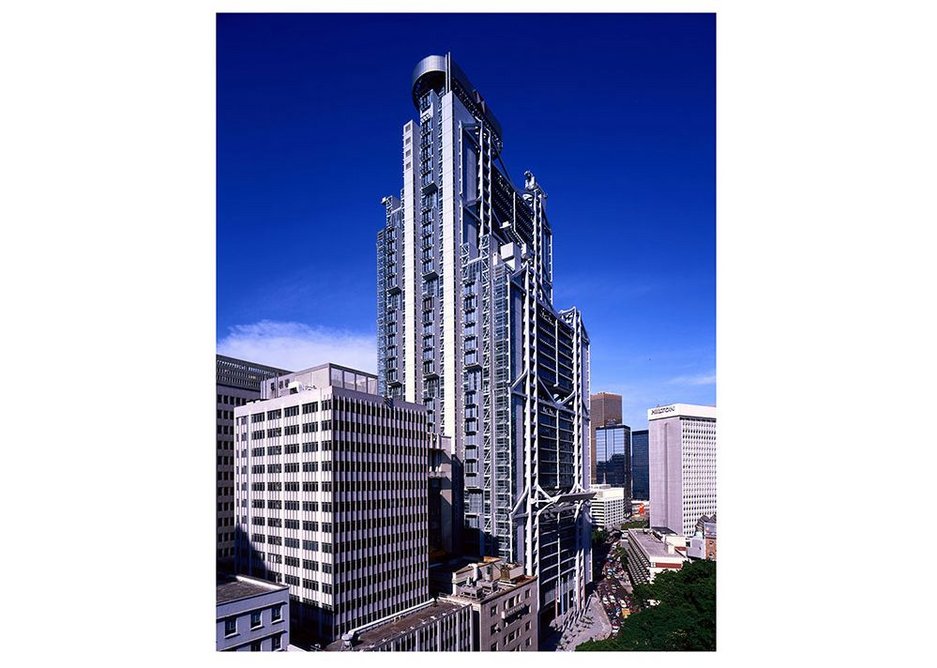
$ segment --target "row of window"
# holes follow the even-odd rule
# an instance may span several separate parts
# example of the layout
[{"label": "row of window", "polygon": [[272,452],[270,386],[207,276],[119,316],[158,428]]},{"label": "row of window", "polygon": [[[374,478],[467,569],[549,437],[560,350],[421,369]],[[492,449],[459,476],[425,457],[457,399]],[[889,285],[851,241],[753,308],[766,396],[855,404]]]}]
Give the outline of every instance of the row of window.
[{"label": "row of window", "polygon": [[[320,463],[322,471],[332,471],[332,461],[326,460],[321,462],[313,460],[314,461],[294,462],[289,462],[285,464],[274,463],[272,464],[256,464],[251,466],[251,474],[261,474],[298,473],[300,469],[304,472],[315,472],[320,470]],[[241,466],[241,474],[246,474],[247,470],[246,464]]]},{"label": "row of window", "polygon": [[[320,485],[322,492],[332,492],[332,482],[328,481],[319,482],[309,481],[305,481],[301,483],[297,481],[289,481],[285,482],[255,482],[251,483],[251,491],[266,491],[277,492],[281,491],[290,492],[316,492],[320,491]],[[241,484],[246,486],[246,483]]]},{"label": "row of window", "polygon": [[251,541],[255,543],[263,543],[273,545],[281,545],[289,548],[300,549],[300,545],[303,550],[327,553],[332,553],[332,544],[328,543],[309,540],[302,540],[294,538],[255,533],[251,535]]},{"label": "row of window", "polygon": [[[274,456],[278,456],[282,454],[295,454],[301,451],[304,453],[321,451],[331,451],[332,447],[332,443],[329,439],[321,442],[306,442],[301,445],[296,443],[290,444],[270,446],[266,448],[260,447],[252,448],[250,452],[252,457]],[[247,458],[247,449],[240,450],[240,457]]]},{"label": "row of window", "polygon": [[240,397],[236,397],[228,395],[217,394],[217,404],[228,404],[236,406],[246,405],[247,399]]},{"label": "row of window", "polygon": [[[240,619],[236,616],[232,616],[224,619],[225,629],[225,637],[233,636],[239,633],[238,627]],[[263,613],[265,609],[261,609],[250,612],[250,625],[249,629],[252,631],[258,629],[263,628]],[[267,609],[270,613],[271,623],[281,622],[283,619],[283,604],[278,604]]]},{"label": "row of window", "polygon": [[[300,425],[296,424],[283,427],[276,427],[265,430],[258,430],[252,431],[250,436],[252,440],[260,440],[265,438],[273,438],[283,436],[295,435],[300,433]],[[301,424],[302,433],[314,433],[320,431],[330,431],[332,428],[332,420],[324,420],[320,422],[309,422]],[[238,440],[246,440],[246,434],[239,434]]]},{"label": "row of window", "polygon": [[[318,512],[320,503],[313,501],[305,501],[273,499],[266,501],[263,499],[253,499],[251,505],[254,508],[262,508],[266,507],[272,509],[299,510],[301,505],[303,511]],[[327,508],[324,512],[331,512],[332,504],[326,503]],[[247,499],[242,499],[242,505],[246,506]]]},{"label": "row of window", "polygon": [[[265,419],[272,420],[299,415],[300,407],[295,405],[286,407],[282,409],[275,409],[267,411],[266,413],[262,412],[251,414],[251,423],[263,422]],[[318,402],[312,402],[301,405],[303,415],[319,411]],[[331,400],[323,400],[321,408],[324,411],[331,410]],[[246,423],[246,415],[243,422]]]},{"label": "row of window", "polygon": [[[262,526],[280,527],[297,530],[301,528],[305,531],[320,531],[320,522],[304,520],[300,524],[300,520],[290,519],[284,519],[276,517],[253,516],[251,524]],[[331,522],[323,522],[321,525],[321,531],[328,533],[332,532],[333,528]]]}]

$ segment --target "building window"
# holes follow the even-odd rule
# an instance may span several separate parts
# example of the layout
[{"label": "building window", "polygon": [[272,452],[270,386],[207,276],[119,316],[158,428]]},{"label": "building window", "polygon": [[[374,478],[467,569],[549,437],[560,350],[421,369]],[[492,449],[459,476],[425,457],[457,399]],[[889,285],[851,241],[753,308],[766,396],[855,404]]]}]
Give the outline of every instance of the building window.
[{"label": "building window", "polygon": [[250,651],[254,652],[255,651],[261,651],[261,647],[262,641],[258,640],[251,643],[251,647]]},{"label": "building window", "polygon": [[[273,622],[282,621],[282,606],[276,606],[271,609],[271,617]],[[529,628],[529,622],[528,624],[528,630]]]},{"label": "building window", "polygon": [[229,618],[225,619],[225,636],[229,636],[233,635],[237,633],[237,620],[234,616]]},{"label": "building window", "polygon": [[271,650],[277,650],[281,649],[281,635],[276,635],[271,638]]},{"label": "building window", "polygon": [[255,611],[251,613],[251,628],[253,629],[258,628],[262,626],[262,619],[260,611]]}]

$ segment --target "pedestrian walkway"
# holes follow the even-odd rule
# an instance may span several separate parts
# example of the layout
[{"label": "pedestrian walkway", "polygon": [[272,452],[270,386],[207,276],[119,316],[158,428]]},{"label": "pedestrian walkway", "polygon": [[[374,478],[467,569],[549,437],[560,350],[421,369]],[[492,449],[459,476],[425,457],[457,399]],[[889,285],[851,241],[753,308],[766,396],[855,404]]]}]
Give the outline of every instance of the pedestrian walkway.
[{"label": "pedestrian walkway", "polygon": [[607,638],[611,632],[611,624],[598,597],[593,593],[587,601],[584,612],[577,616],[569,615],[555,621],[563,631],[556,651],[574,651],[577,646],[587,641]]}]

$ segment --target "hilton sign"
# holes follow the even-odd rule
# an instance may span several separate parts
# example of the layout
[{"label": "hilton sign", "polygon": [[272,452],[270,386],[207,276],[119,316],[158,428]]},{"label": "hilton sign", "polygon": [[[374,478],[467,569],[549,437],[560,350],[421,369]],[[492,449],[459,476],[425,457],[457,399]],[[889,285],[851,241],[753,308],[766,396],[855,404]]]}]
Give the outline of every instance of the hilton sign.
[{"label": "hilton sign", "polygon": [[678,403],[665,406],[659,406],[654,408],[648,409],[648,420],[652,420],[678,416],[716,419],[716,408],[712,406],[704,406]]}]

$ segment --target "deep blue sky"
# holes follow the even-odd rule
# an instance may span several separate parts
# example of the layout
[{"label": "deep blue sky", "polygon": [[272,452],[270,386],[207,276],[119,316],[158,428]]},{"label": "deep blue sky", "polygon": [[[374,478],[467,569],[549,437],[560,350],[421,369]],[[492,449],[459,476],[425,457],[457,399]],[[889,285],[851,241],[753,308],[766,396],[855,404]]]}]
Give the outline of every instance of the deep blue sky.
[{"label": "deep blue sky", "polygon": [[623,393],[625,423],[644,428],[647,407],[674,402],[715,404],[715,16],[711,14],[496,15],[288,15],[219,15],[217,37],[217,334],[220,352],[287,367],[318,364],[326,359],[295,360],[298,349],[317,355],[375,347],[375,235],[383,223],[382,196],[401,190],[401,126],[415,115],[410,96],[410,73],[424,55],[449,52],[486,99],[504,129],[504,160],[516,184],[530,168],[548,193],[547,212],[554,231],[555,305],[582,309],[592,344],[592,390]]}]

